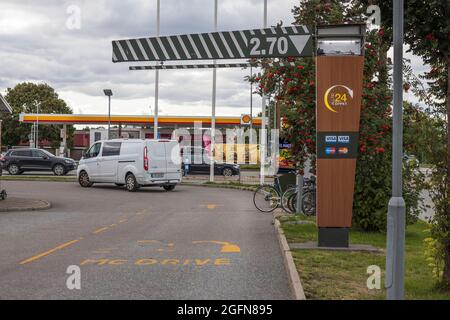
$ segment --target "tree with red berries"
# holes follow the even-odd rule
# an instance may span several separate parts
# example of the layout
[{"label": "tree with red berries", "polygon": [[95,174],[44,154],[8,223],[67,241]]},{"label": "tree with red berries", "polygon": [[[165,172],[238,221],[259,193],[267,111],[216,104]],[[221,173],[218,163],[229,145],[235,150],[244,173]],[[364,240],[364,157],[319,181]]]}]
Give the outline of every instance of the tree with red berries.
[{"label": "tree with red berries", "polygon": [[[429,108],[429,115],[435,119],[433,123],[443,126],[444,135],[439,134],[438,139],[431,143],[432,175],[431,191],[435,209],[435,214],[432,224],[432,235],[437,241],[438,245],[435,258],[444,264],[441,280],[445,287],[450,288],[450,158],[450,128],[449,124],[450,114],[450,25],[448,21],[450,14],[450,2],[441,0],[405,0],[404,15],[404,40],[414,54],[422,58],[425,64],[429,65],[431,69],[421,76],[426,81],[429,87],[425,90],[419,90],[415,87],[411,88]],[[379,5],[381,12],[382,23],[390,40],[392,36],[392,0],[370,0],[360,2]],[[407,80],[404,85],[408,88],[412,86]]]},{"label": "tree with red berries", "polygon": [[[357,161],[353,215],[354,224],[366,230],[385,230],[387,206],[391,193],[391,99],[388,56],[386,55],[391,43],[385,36],[385,30],[381,29],[368,32],[366,36],[365,53],[359,146],[359,155]],[[259,93],[270,94],[274,97],[280,109],[284,127],[281,135],[291,141],[293,160],[299,164],[299,169],[303,171],[305,163],[309,158],[314,165],[316,152],[315,107],[315,65],[314,58],[288,58],[287,60],[295,63],[295,67],[267,67],[251,80],[259,85]],[[330,23],[361,22],[361,6],[354,6],[353,1],[319,0],[303,1],[293,9],[296,24],[314,27],[318,24]],[[407,204],[407,215],[408,223],[416,222],[419,211],[418,205],[421,180],[420,172],[409,167],[405,172],[404,198]]]}]

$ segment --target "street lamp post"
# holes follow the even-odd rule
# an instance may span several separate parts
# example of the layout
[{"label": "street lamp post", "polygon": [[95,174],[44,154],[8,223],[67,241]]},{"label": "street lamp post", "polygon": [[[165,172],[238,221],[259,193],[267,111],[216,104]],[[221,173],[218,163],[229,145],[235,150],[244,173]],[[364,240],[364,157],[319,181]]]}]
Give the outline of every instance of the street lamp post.
[{"label": "street lamp post", "polygon": [[[154,139],[158,139],[158,128],[159,106],[159,69],[155,70],[155,95],[154,100],[155,98],[154,107],[154,133],[153,137]],[[156,21],[157,25],[156,28],[156,36],[160,36],[160,0],[157,0],[157,17]]]},{"label": "street lamp post", "polygon": [[0,119],[0,152],[1,154],[2,146],[2,121],[4,121]]},{"label": "street lamp post", "polygon": [[113,94],[111,89],[105,89],[103,90],[106,97],[107,96],[108,98],[108,135],[108,141],[110,138],[110,133],[111,115],[111,97]]},{"label": "street lamp post", "polygon": [[[251,144],[253,140],[252,134],[253,126],[253,98],[252,94],[253,88],[252,82],[250,82],[250,136],[249,143]],[[253,74],[252,71],[252,65],[250,65],[250,78],[251,78]]]},{"label": "street lamp post", "polygon": [[[212,95],[212,103],[211,126],[211,130],[210,153],[210,182],[214,182],[215,156],[215,148],[216,114],[216,94],[217,72],[217,68],[213,68],[213,72]],[[218,0],[214,0],[214,31],[217,31],[218,19]],[[217,62],[214,60],[214,64]]]},{"label": "street lamp post", "polygon": [[[265,162],[267,154],[266,147],[267,136],[266,129],[266,96],[263,92],[262,99],[262,116],[260,138],[260,185],[264,184],[265,176]],[[267,0],[264,0],[263,21],[263,27],[267,29]]]},{"label": "street lamp post", "polygon": [[402,118],[403,90],[402,85],[403,77],[402,73],[403,51],[403,0],[394,0],[393,5],[393,38],[394,56],[393,79],[393,129],[392,172],[392,196],[388,205],[387,230],[387,238],[386,277],[387,299],[392,300],[399,300],[403,299],[404,293],[404,253],[405,231],[405,202],[402,196],[402,159],[403,127]]},{"label": "street lamp post", "polygon": [[37,106],[37,112],[36,125],[35,132],[36,136],[35,141],[35,148],[39,148],[39,103]]}]

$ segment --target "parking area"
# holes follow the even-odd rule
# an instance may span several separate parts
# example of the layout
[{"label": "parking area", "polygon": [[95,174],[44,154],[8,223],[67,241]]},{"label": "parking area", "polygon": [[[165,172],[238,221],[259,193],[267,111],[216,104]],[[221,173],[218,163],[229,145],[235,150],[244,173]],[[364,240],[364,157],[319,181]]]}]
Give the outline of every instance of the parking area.
[{"label": "parking area", "polygon": [[[115,186],[101,185],[86,189],[79,187],[77,183],[59,182],[5,181],[10,196],[23,197],[28,196],[52,201],[52,209],[44,211],[0,213],[0,257],[0,299],[234,299],[288,299],[292,297],[281,253],[272,222],[272,216],[258,213],[252,203],[252,194],[245,191],[191,186],[179,186],[172,192],[166,192],[160,188],[144,188],[133,194]],[[81,268],[81,290],[69,290],[65,284],[69,276],[66,271],[71,264]]]}]

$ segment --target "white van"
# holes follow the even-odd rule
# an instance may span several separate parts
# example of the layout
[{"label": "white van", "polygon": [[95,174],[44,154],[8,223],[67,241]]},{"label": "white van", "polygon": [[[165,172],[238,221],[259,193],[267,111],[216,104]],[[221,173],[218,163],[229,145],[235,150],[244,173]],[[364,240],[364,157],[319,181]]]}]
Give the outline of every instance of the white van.
[{"label": "white van", "polygon": [[132,192],[137,190],[140,186],[160,186],[169,191],[174,190],[176,184],[180,183],[182,178],[181,167],[180,147],[178,142],[173,140],[125,139],[115,139],[111,140],[98,141],[91,146],[80,161],[77,169],[77,173],[79,184],[83,187],[90,187],[95,183],[114,183],[119,186],[126,186],[127,190]]}]

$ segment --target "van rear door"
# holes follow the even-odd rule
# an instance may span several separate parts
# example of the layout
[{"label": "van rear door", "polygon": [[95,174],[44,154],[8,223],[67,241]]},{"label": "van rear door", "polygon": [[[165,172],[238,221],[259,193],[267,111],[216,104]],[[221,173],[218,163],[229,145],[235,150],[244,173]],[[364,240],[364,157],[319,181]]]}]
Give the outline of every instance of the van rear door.
[{"label": "van rear door", "polygon": [[148,140],[147,143],[148,165],[148,169],[147,171],[151,176],[154,180],[166,180],[166,174],[167,170],[165,144],[161,142],[154,140]]},{"label": "van rear door", "polygon": [[172,180],[170,179],[180,180],[181,178],[181,159],[179,143],[176,141],[168,141],[164,143],[165,147],[166,154],[167,160],[167,179]]}]

